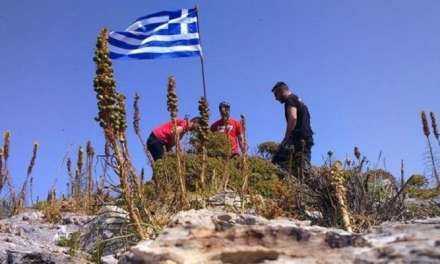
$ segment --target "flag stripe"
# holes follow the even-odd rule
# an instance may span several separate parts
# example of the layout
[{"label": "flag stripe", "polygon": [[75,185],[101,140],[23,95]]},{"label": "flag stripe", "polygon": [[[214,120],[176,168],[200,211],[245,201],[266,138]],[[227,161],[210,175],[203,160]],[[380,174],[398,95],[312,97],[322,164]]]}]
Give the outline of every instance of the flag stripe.
[{"label": "flag stripe", "polygon": [[189,57],[198,56],[200,55],[200,51],[186,51],[182,52],[162,53],[145,53],[135,54],[123,55],[111,52],[110,53],[110,57],[113,59],[137,59],[141,60],[146,59],[157,59],[168,58]]},{"label": "flag stripe", "polygon": [[134,23],[127,28],[126,31],[132,31],[136,30],[140,27],[151,24],[161,24],[165,23],[169,21],[169,16],[161,16],[159,17],[152,17],[141,20],[139,20]]},{"label": "flag stripe", "polygon": [[193,45],[189,46],[183,46],[161,47],[145,47],[137,49],[125,49],[113,46],[109,46],[109,48],[111,52],[123,55],[133,54],[144,53],[168,53],[184,51],[197,51],[201,50],[200,45]]},{"label": "flag stripe", "polygon": [[[143,20],[147,18],[153,17],[168,16],[172,18],[180,17],[182,13],[182,8],[181,10],[173,11],[162,11],[147,15],[139,18],[134,21],[136,22],[140,20]],[[188,16],[192,17],[196,17],[197,15],[197,10],[194,8],[190,9],[188,9]]]},{"label": "flag stripe", "polygon": [[[144,27],[148,25],[152,25],[156,24],[159,28],[154,31],[157,31],[166,27],[169,24],[175,23],[174,24],[185,22],[186,23],[192,23],[197,22],[197,17],[190,17],[184,16],[186,17],[179,17],[165,21],[164,23],[144,24],[136,22],[127,28],[126,31],[134,31],[143,32],[147,34],[151,33],[147,31],[150,31],[148,30],[143,29]],[[134,29],[129,29],[132,28]]]},{"label": "flag stripe", "polygon": [[154,42],[158,41],[163,42],[169,42],[181,40],[199,39],[199,34],[197,33],[190,33],[183,35],[153,35],[147,38],[143,39],[138,39],[130,37],[127,37],[127,36],[126,32],[112,32],[110,35],[109,40],[122,42],[128,45],[137,46],[135,47],[140,46],[146,44],[150,42]]},{"label": "flag stripe", "polygon": [[121,41],[114,38],[110,38],[108,43],[112,46],[127,49],[136,49],[144,47],[161,47],[182,46],[195,45],[200,44],[200,43],[199,39],[193,39],[195,38],[187,39],[180,39],[172,41],[148,41],[147,43],[143,44],[130,44],[124,41]]}]

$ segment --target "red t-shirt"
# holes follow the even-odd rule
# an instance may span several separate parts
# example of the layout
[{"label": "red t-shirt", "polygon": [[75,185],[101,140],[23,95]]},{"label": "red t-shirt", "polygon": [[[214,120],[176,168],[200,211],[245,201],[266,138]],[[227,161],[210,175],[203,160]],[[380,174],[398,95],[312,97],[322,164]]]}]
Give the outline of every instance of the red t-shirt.
[{"label": "red t-shirt", "polygon": [[[160,125],[154,129],[152,133],[161,141],[168,147],[172,147],[173,145],[174,140],[173,135],[173,123],[174,122],[170,121],[168,122]],[[184,137],[183,136],[188,130],[189,126],[187,121],[182,119],[178,119],[176,121],[177,123],[177,127],[182,127],[183,131],[180,135],[180,137]]]},{"label": "red t-shirt", "polygon": [[230,140],[231,145],[232,153],[239,153],[238,137],[242,134],[242,126],[240,122],[234,119],[230,118],[229,118],[226,125],[222,120],[222,118],[211,125],[211,131],[215,132],[219,132],[226,133],[228,136]]}]

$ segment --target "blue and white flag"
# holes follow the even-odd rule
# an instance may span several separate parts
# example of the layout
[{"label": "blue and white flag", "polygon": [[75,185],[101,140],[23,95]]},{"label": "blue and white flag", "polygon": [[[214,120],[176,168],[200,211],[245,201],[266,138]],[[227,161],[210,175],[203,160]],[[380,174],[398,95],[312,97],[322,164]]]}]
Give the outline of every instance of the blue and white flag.
[{"label": "blue and white flag", "polygon": [[110,32],[108,40],[109,41],[110,57],[113,59],[125,58],[144,59],[169,58],[181,57],[200,56],[202,52],[200,42],[197,18],[197,8],[191,9],[183,9],[176,11],[164,11],[145,16],[138,19],[124,31],[116,32],[117,31]]}]

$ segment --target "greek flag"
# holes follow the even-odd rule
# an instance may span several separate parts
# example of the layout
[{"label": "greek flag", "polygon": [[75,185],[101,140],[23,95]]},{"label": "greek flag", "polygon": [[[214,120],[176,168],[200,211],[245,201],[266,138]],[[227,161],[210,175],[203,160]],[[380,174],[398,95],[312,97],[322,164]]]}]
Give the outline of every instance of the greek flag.
[{"label": "greek flag", "polygon": [[201,49],[197,19],[197,8],[191,9],[183,9],[176,11],[164,11],[145,16],[138,19],[133,23],[124,31],[116,31],[110,32],[108,40],[110,52],[110,57],[113,59],[125,58],[144,59],[169,58],[197,56],[201,55]]}]

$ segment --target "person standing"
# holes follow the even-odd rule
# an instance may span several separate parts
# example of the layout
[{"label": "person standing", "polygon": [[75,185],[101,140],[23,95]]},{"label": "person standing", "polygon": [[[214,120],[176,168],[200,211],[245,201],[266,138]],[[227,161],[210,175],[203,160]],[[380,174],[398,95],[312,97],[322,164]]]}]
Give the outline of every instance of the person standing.
[{"label": "person standing", "polygon": [[230,104],[227,102],[221,102],[219,105],[219,110],[221,118],[215,122],[211,126],[211,131],[216,132],[225,133],[228,137],[230,141],[231,147],[232,157],[239,155],[245,151],[243,136],[243,130],[242,126],[240,122],[230,117]]},{"label": "person standing", "polygon": [[286,164],[293,155],[293,158],[301,156],[304,158],[308,165],[310,165],[311,155],[311,149],[314,143],[313,138],[313,131],[310,122],[310,114],[308,108],[297,95],[293,94],[286,83],[282,82],[277,82],[272,89],[275,99],[284,105],[286,124],[286,128],[284,137],[276,153],[273,157],[272,162],[286,168]]},{"label": "person standing", "polygon": [[174,132],[174,125],[172,120],[168,122],[160,125],[153,129],[147,141],[147,147],[152,156],[155,161],[162,158],[166,151],[170,151],[176,144],[175,139],[177,133],[177,137],[179,140],[189,131],[193,131],[198,125],[200,118],[196,117],[190,120],[180,119],[176,119],[176,134]]}]

